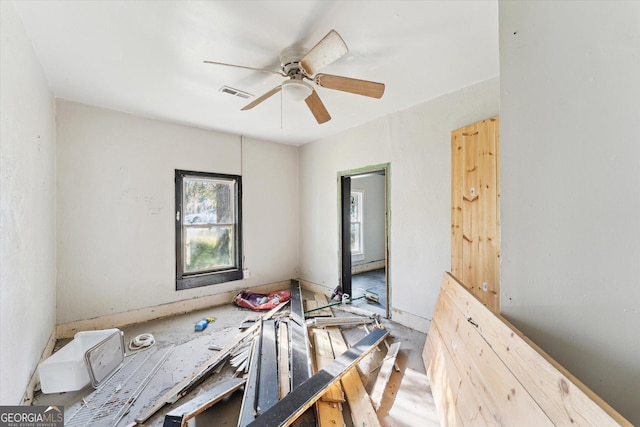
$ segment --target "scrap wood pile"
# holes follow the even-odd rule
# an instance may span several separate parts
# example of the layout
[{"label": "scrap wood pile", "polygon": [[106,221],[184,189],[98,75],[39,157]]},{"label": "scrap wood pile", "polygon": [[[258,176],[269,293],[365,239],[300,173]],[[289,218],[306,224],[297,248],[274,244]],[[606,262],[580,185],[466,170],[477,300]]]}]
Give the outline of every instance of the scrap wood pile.
[{"label": "scrap wood pile", "polygon": [[[167,404],[174,404],[213,374],[227,360],[233,369],[232,377],[218,382],[209,390],[171,410],[164,416],[164,426],[186,426],[188,421],[236,391],[244,393],[237,426],[286,426],[294,423],[298,426],[344,426],[343,406],[348,405],[354,425],[380,426],[376,412],[379,407],[400,343],[388,346],[386,340],[390,336],[375,317],[354,316],[334,318],[331,311],[313,310],[313,318],[305,319],[305,309],[298,281],[291,280],[290,300],[281,303],[263,315],[249,317],[241,326],[245,328],[234,340],[162,396],[135,419],[138,424],[144,423]],[[370,397],[355,366],[382,344],[388,348],[387,356],[382,363],[378,375]],[[349,348],[339,327],[371,324],[363,338]],[[327,305],[326,296],[316,293],[316,301],[307,301],[307,308]],[[284,308],[288,303],[290,312],[286,315]]]}]

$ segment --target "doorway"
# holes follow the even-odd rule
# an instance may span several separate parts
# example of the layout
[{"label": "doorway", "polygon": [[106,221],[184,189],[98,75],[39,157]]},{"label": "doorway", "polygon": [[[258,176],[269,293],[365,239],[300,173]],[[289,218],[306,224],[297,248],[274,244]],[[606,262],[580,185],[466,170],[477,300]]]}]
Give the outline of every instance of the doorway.
[{"label": "doorway", "polygon": [[339,173],[340,217],[340,272],[342,292],[350,295],[353,306],[388,318],[390,310],[389,255],[388,245],[389,237],[389,202],[388,191],[389,165],[385,164]]}]

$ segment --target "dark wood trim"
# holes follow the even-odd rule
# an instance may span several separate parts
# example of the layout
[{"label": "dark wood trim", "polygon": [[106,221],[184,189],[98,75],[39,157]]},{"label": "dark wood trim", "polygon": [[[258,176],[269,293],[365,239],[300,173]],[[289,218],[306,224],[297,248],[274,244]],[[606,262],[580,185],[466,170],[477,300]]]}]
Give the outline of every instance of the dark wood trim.
[{"label": "dark wood trim", "polygon": [[342,292],[347,294],[353,297],[352,292],[352,279],[351,240],[351,226],[350,207],[351,185],[351,176],[342,176],[341,179],[341,251],[341,282]]}]

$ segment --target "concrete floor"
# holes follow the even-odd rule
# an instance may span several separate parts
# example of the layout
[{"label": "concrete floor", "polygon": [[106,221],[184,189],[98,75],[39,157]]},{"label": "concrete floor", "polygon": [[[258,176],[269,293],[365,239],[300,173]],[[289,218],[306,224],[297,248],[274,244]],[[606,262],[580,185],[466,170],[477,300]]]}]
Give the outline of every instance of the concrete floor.
[{"label": "concrete floor", "polygon": [[[142,412],[159,397],[215,354],[215,350],[207,349],[212,345],[223,347],[234,339],[239,331],[238,327],[248,315],[256,315],[253,311],[229,304],[169,318],[151,321],[122,329],[125,335],[125,344],[140,334],[151,333],[155,338],[158,352],[170,346],[176,346],[168,358],[118,425],[127,426]],[[394,427],[409,426],[439,426],[438,420],[421,356],[426,335],[382,318],[383,325],[391,332],[390,343],[400,341],[401,347],[397,359],[400,371],[392,373],[382,404],[377,413],[382,426]],[[197,417],[193,424],[207,426],[236,426],[243,392],[239,391]],[[94,390],[89,386],[75,392],[47,394],[37,393],[32,405],[64,405],[66,421],[83,405],[83,398],[87,399]],[[162,426],[164,416],[169,410],[210,389],[217,383],[232,376],[234,370],[227,364],[219,374],[214,374],[193,391],[173,405],[167,405],[145,424],[149,426]],[[372,389],[385,351],[375,350],[359,364],[362,379],[368,392]],[[366,333],[362,327],[343,328],[343,334],[349,344],[355,343]],[[202,332],[194,332],[193,325],[204,317],[215,317],[215,321]],[[354,315],[335,308],[335,316]],[[349,417],[345,417],[346,426],[353,426]],[[312,295],[304,291],[302,296],[312,300]],[[58,343],[57,347],[64,345],[65,341]],[[347,403],[343,411],[348,413]]]}]

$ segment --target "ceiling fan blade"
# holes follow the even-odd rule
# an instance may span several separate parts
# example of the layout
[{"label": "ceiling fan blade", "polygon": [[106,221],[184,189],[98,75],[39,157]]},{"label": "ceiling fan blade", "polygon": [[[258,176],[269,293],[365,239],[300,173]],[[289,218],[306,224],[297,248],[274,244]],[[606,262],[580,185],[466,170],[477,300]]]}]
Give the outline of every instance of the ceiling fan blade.
[{"label": "ceiling fan blade", "polygon": [[302,58],[300,62],[300,66],[305,73],[310,76],[315,74],[322,68],[334,62],[343,56],[348,52],[348,47],[341,37],[335,30],[332,30]]},{"label": "ceiling fan blade", "polygon": [[224,63],[212,61],[206,61],[205,59],[204,63],[209,64],[226,66],[231,67],[240,68],[250,70],[270,73],[280,75],[284,77],[288,77],[285,74],[279,71],[270,70],[251,67],[239,65]]},{"label": "ceiling fan blade", "polygon": [[253,101],[241,109],[241,111],[243,111],[248,110],[253,108],[267,99],[277,93],[282,89],[281,85],[278,86],[272,89]]},{"label": "ceiling fan blade", "polygon": [[318,95],[315,89],[305,100],[305,102],[311,111],[319,125],[332,119],[325,107]]},{"label": "ceiling fan blade", "polygon": [[385,89],[385,85],[381,83],[362,80],[339,76],[324,74],[319,74],[314,77],[314,82],[320,86],[331,89],[338,90],[379,99],[383,96]]}]

